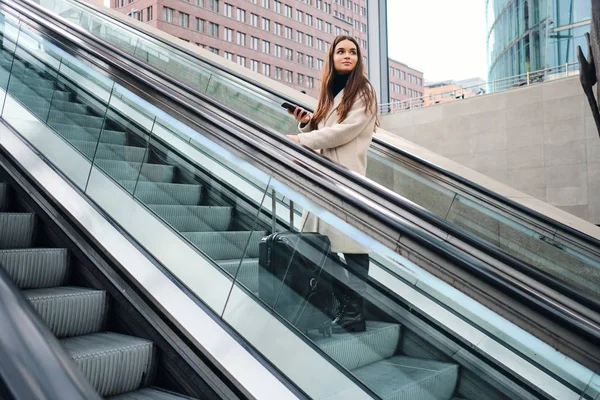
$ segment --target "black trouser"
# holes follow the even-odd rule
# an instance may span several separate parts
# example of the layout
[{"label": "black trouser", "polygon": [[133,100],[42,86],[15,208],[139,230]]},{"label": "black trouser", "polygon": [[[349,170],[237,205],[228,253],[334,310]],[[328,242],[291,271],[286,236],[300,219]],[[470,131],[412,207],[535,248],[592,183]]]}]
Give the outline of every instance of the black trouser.
[{"label": "black trouser", "polygon": [[360,296],[366,291],[369,268],[369,254],[358,254],[344,253],[345,264],[336,253],[333,258],[333,268],[332,272],[334,284],[333,283],[334,295],[339,301],[348,290],[354,292]]}]

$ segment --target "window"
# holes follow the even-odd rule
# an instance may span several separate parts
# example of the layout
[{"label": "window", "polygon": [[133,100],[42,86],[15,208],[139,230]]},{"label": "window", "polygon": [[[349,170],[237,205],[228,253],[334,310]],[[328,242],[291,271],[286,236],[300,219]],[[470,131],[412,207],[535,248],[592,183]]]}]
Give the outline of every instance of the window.
[{"label": "window", "polygon": [[281,36],[282,29],[282,25],[281,24],[276,22],[275,24],[274,22],[274,32],[277,36]]},{"label": "window", "polygon": [[314,77],[308,77],[307,80],[307,87],[311,89],[314,89]]},{"label": "window", "polygon": [[282,58],[282,49],[283,49],[281,45],[275,45],[275,56],[279,58]]},{"label": "window", "polygon": [[318,18],[316,20],[316,28],[319,30],[323,30],[323,20]]},{"label": "window", "polygon": [[269,64],[263,63],[262,66],[262,74],[269,77],[271,74],[271,65]]},{"label": "window", "polygon": [[288,48],[286,48],[286,59],[290,61],[293,61],[293,50]]},{"label": "window", "polygon": [[313,24],[313,16],[309,14],[306,14],[306,17],[305,22],[308,26],[312,26]]},{"label": "window", "polygon": [[340,27],[336,26],[335,27],[335,34],[336,36],[340,35],[341,29]]},{"label": "window", "polygon": [[300,52],[297,52],[297,62],[300,64],[304,64],[304,54]]},{"label": "window", "polygon": [[164,7],[163,5],[163,20],[169,23],[173,23],[173,17],[174,9],[168,7]]},{"label": "window", "polygon": [[271,45],[272,44],[268,41],[263,40],[262,43],[262,49],[263,53],[268,54],[270,54]]},{"label": "window", "polygon": [[225,27],[224,30],[224,40],[229,41],[227,42],[232,42],[233,40],[233,30]]},{"label": "window", "polygon": [[147,9],[147,21],[149,21],[153,20],[153,6],[149,6]]},{"label": "window", "polygon": [[322,70],[323,69],[324,61],[320,59],[317,59],[317,68],[318,70]]},{"label": "window", "polygon": [[362,23],[361,26],[361,32],[367,32],[367,28],[365,23]]},{"label": "window", "polygon": [[237,32],[237,44],[244,47],[246,46],[246,35],[245,33]]},{"label": "window", "polygon": [[332,24],[329,22],[327,22],[325,23],[326,27],[326,33],[331,34],[332,32]]},{"label": "window", "polygon": [[179,26],[181,26],[185,28],[189,28],[189,14],[179,12]]},{"label": "window", "polygon": [[402,93],[403,95],[407,95],[407,92],[406,87],[402,86]]},{"label": "window", "polygon": [[293,72],[289,70],[286,70],[285,81],[288,83],[293,83]]},{"label": "window", "polygon": [[297,82],[298,86],[303,86],[304,84],[304,75],[302,74],[297,74]]},{"label": "window", "polygon": [[205,25],[206,21],[197,17],[195,19],[196,23],[195,30],[202,33],[205,33]]},{"label": "window", "polygon": [[233,10],[233,6],[229,4],[225,3],[224,8],[224,15],[229,18],[232,18]]},{"label": "window", "polygon": [[283,71],[283,69],[279,67],[276,67],[275,70],[275,79],[280,80],[282,79]]},{"label": "window", "polygon": [[358,14],[359,12],[359,5],[358,3],[354,3],[354,12]]},{"label": "window", "polygon": [[291,40],[292,40],[292,28],[286,26],[285,29],[285,38]]},{"label": "window", "polygon": [[269,9],[270,7],[270,0],[262,0],[262,7]]},{"label": "window", "polygon": [[317,49],[320,51],[324,50],[323,49],[323,40],[321,39],[317,39]]},{"label": "window", "polygon": [[117,8],[124,7],[124,0],[118,0],[117,4]]},{"label": "window", "polygon": [[210,51],[215,54],[218,55],[219,53],[219,49],[211,47],[209,47],[209,51]]},{"label": "window", "polygon": [[299,43],[303,43],[303,40],[304,36],[303,32],[299,31],[297,31],[296,37],[296,41]]},{"label": "window", "polygon": [[367,40],[362,39],[361,42],[361,46],[363,50],[367,50]]},{"label": "window", "polygon": [[282,3],[280,1],[276,0],[274,2],[274,11],[279,14],[281,14],[281,7]]},{"label": "window", "polygon": [[209,8],[210,10],[218,13],[219,11],[219,0],[209,0]]},{"label": "window", "polygon": [[300,10],[296,10],[296,20],[299,22],[303,22],[303,17],[304,13]]},{"label": "window", "polygon": [[252,50],[259,50],[259,40],[258,38],[253,36],[252,38],[251,36],[251,44],[250,46]]},{"label": "window", "polygon": [[288,5],[285,5],[285,16],[289,18],[292,18],[292,7]]},{"label": "window", "polygon": [[323,0],[316,0],[316,8],[320,10],[322,10],[323,6]]},{"label": "window", "polygon": [[266,31],[270,31],[270,20],[263,17],[262,20],[262,29]]},{"label": "window", "polygon": [[244,9],[237,8],[237,20],[243,23],[245,23],[246,19],[246,13]]},{"label": "window", "polygon": [[324,11],[327,13],[331,13],[331,6],[330,4],[325,2],[324,5]]},{"label": "window", "polygon": [[422,78],[419,78],[418,80],[418,84],[419,86],[423,86]]},{"label": "window", "polygon": [[313,56],[307,56],[307,66],[310,68],[314,68],[314,60]]},{"label": "window", "polygon": [[225,50],[224,55],[224,56],[227,60],[232,61],[233,61],[233,53],[227,52]]},{"label": "window", "polygon": [[359,13],[363,16],[366,16],[367,15],[366,11],[366,7],[361,7],[361,12]]},{"label": "window", "polygon": [[209,24],[209,35],[215,37],[219,37],[219,25],[211,22]]},{"label": "window", "polygon": [[251,70],[255,72],[258,72],[259,64],[259,62],[255,60],[251,60]]},{"label": "window", "polygon": [[325,42],[325,51],[329,51],[329,49],[331,45],[331,43],[329,42]]},{"label": "window", "polygon": [[343,30],[344,35],[349,36],[350,34],[350,32],[348,30],[344,29]]},{"label": "window", "polygon": [[258,27],[258,15],[251,13],[251,25],[255,27]]},{"label": "window", "polygon": [[246,67],[246,57],[238,55],[237,60],[238,64],[244,67]]},{"label": "window", "polygon": [[311,48],[313,47],[313,36],[307,34],[306,37],[306,45]]}]

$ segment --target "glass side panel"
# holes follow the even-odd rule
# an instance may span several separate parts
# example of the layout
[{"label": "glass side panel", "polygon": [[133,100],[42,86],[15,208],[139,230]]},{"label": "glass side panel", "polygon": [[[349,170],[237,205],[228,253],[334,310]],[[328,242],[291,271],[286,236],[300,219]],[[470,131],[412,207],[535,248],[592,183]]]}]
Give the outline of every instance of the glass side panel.
[{"label": "glass side panel", "polygon": [[[487,241],[514,256],[596,297],[600,296],[597,289],[600,272],[600,255],[595,250],[577,246],[571,241],[561,236],[547,233],[543,228],[531,224],[528,218],[512,211],[507,212],[481,200],[470,199],[473,206],[465,206],[468,195],[446,185],[434,176],[416,175],[400,161],[389,159],[384,160],[374,151],[370,151],[368,166],[368,177],[472,234]],[[226,70],[220,70],[205,63],[199,57],[186,54],[108,17],[99,14],[81,4],[67,0],[42,0],[41,5],[113,44],[124,51],[220,102],[234,111],[282,134],[291,134],[297,131],[296,123],[279,105],[285,100],[231,76]],[[493,226],[502,226],[495,240],[489,234]],[[461,195],[461,201],[453,203],[456,195]],[[492,226],[480,224],[489,222]],[[523,234],[528,238],[522,241]]]},{"label": "glass side panel", "polygon": [[[243,158],[213,141],[203,127],[186,125],[113,82],[48,42],[43,35],[28,28],[17,29],[11,38],[17,45],[11,65],[20,65],[15,76],[16,91],[10,91],[12,76],[7,65],[9,88],[2,118],[82,191],[176,279],[234,329],[269,362],[312,398],[324,399],[401,398],[461,399],[532,399],[549,392],[566,396],[581,395],[593,373],[434,277],[406,259],[256,167],[250,157]],[[46,101],[41,111],[18,96]]]}]

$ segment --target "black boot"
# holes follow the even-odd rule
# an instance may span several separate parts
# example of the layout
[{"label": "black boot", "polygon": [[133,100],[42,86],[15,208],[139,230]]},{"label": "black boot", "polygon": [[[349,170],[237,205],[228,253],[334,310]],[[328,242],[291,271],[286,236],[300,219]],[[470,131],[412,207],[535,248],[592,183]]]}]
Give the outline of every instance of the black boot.
[{"label": "black boot", "polygon": [[356,332],[362,332],[366,330],[366,326],[363,309],[363,301],[362,297],[355,293],[350,292],[345,295],[331,324],[333,333]]}]

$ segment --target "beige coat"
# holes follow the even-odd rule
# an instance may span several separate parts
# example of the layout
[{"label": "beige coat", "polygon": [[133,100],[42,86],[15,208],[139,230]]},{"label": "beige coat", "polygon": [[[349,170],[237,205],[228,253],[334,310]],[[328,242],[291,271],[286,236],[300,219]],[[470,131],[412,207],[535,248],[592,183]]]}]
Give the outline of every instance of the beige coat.
[{"label": "beige coat", "polygon": [[[324,120],[319,123],[318,129],[312,131],[309,124],[299,130],[303,133],[299,135],[300,143],[314,150],[318,150],[323,155],[349,169],[362,175],[366,175],[367,152],[370,146],[376,121],[376,116],[371,114],[367,115],[365,103],[362,99],[357,99],[343,122],[338,124],[337,108],[343,97],[343,89],[334,99],[334,105]],[[315,217],[314,213],[304,213],[302,222],[303,232],[318,232],[329,237],[333,252],[350,253],[367,253],[368,249],[348,237],[343,233]]]}]

